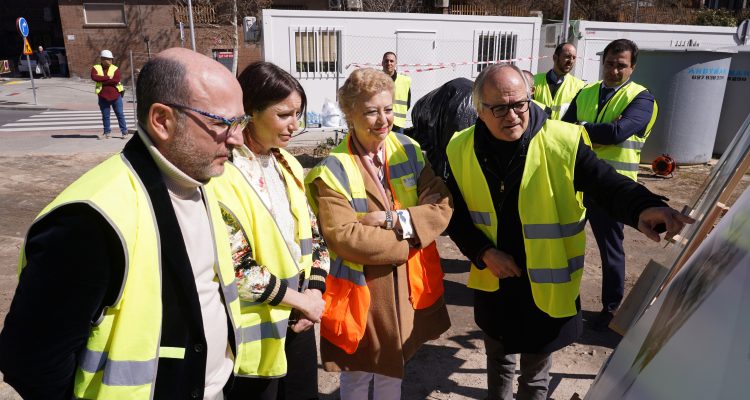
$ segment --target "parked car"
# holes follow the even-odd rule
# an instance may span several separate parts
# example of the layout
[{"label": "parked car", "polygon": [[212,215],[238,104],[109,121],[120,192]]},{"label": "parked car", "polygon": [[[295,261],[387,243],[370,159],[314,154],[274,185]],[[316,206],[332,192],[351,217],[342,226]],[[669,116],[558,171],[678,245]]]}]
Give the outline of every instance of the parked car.
[{"label": "parked car", "polygon": [[50,69],[53,76],[58,75],[64,77],[68,77],[68,67],[65,47],[49,47],[45,49],[47,51],[51,61]]},{"label": "parked car", "polygon": [[[18,67],[18,71],[23,77],[27,77],[29,72],[29,64],[27,61],[26,55],[21,55],[19,58]],[[41,74],[37,74],[35,70],[37,65],[37,61],[36,60],[35,55],[29,55],[29,59],[31,70],[34,74],[34,76],[41,76]]]},{"label": "parked car", "polygon": [[[50,71],[53,76],[57,76],[68,77],[68,66],[67,62],[66,51],[64,47],[49,47],[45,49],[50,59]],[[25,55],[21,55],[19,58],[18,69],[19,73],[23,76],[28,76],[28,69],[27,60]],[[35,77],[43,75],[36,72],[37,60],[37,52],[29,56],[31,68]]]}]

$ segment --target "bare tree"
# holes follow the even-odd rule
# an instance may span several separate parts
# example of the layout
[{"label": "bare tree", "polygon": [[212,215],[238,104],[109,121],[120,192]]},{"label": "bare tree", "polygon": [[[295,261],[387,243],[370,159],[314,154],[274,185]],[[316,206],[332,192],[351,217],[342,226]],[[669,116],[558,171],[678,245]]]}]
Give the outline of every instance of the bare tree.
[{"label": "bare tree", "polygon": [[[245,16],[254,16],[259,19],[262,9],[272,7],[273,0],[192,0],[194,10],[199,7],[203,14],[195,22],[203,29],[208,29],[211,41],[215,43],[231,43],[233,50],[233,60],[232,71],[236,74],[240,39],[239,26]],[[188,0],[172,0],[175,7],[185,8]],[[185,16],[185,12],[179,14]]]},{"label": "bare tree", "polygon": [[216,4],[218,9],[229,11],[221,17],[222,22],[227,23],[232,26],[232,35],[231,40],[233,44],[233,53],[234,53],[232,70],[236,75],[237,71],[238,55],[240,43],[240,38],[238,25],[242,23],[243,18],[247,16],[253,16],[260,20],[262,9],[269,8],[273,5],[273,0],[210,0]]},{"label": "bare tree", "polygon": [[[621,14],[628,15],[633,15],[636,7],[636,1],[642,7],[681,8],[691,8],[700,7],[700,1],[691,0],[572,0],[571,19],[578,19],[609,21],[617,21]],[[510,6],[523,3],[530,10],[538,10],[542,12],[544,18],[548,20],[561,20],[563,16],[563,8],[564,2],[560,0],[458,0],[451,3],[476,6],[484,8],[487,12],[496,13],[507,12]]]},{"label": "bare tree", "polygon": [[363,11],[384,12],[410,12],[419,7],[422,2],[415,0],[362,0],[362,7]]}]

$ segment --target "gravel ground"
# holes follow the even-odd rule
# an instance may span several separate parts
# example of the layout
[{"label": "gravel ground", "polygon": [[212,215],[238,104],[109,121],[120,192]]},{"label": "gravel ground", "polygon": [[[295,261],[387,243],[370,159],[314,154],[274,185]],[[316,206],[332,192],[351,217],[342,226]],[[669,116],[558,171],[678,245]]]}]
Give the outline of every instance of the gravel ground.
[{"label": "gravel ground", "polygon": [[[438,243],[446,276],[446,298],[453,326],[438,339],[426,344],[408,365],[403,390],[403,399],[483,399],[486,395],[485,359],[481,332],[473,321],[471,293],[465,286],[468,273],[468,263],[448,237],[441,237]],[[19,249],[27,229],[34,216],[66,186],[88,169],[105,158],[102,154],[69,155],[0,155],[0,201],[4,206],[0,208],[0,322],[4,320],[17,283],[16,266]],[[584,396],[599,370],[621,338],[617,334],[596,332],[586,328],[581,338],[574,344],[556,353],[553,361],[550,399],[568,399]],[[642,182],[652,190],[670,197],[670,204],[678,209],[689,202],[694,192],[709,173],[709,166],[680,168],[672,180],[643,176]],[[663,246],[649,241],[632,228],[626,228],[625,243],[627,259],[626,290],[630,289],[649,260],[664,252]],[[585,319],[592,318],[599,309],[601,278],[599,256],[592,237],[589,233],[584,279],[582,283],[581,296]],[[338,375],[319,370],[319,385],[322,399],[338,399]],[[306,167],[312,167],[321,154],[312,147],[291,149]],[[8,385],[0,382],[0,399],[15,399],[19,398]],[[747,186],[749,180],[743,179],[742,188]]]}]

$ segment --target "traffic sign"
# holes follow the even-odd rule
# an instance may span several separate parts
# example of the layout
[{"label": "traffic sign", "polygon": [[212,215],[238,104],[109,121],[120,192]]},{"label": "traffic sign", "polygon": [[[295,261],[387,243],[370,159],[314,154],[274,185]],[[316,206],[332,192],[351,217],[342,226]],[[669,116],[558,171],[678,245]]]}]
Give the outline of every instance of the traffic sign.
[{"label": "traffic sign", "polygon": [[25,38],[28,36],[29,32],[29,27],[27,22],[24,17],[19,17],[17,20],[17,27],[22,36]]},{"label": "traffic sign", "polygon": [[32,49],[28,40],[25,36],[24,39],[24,45],[23,54],[26,55],[32,55],[33,53]]}]

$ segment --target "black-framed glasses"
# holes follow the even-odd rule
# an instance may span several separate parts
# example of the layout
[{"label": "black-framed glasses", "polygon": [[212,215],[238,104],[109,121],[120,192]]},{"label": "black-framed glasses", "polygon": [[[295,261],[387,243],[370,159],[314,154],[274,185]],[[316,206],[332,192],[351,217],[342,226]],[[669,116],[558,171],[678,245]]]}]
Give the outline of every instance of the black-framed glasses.
[{"label": "black-framed glasses", "polygon": [[241,116],[235,117],[229,119],[206,111],[183,105],[169,103],[165,103],[167,106],[179,109],[188,110],[222,123],[227,126],[227,132],[233,132],[238,129],[241,131],[245,128],[251,119],[250,115],[245,114]]},{"label": "black-framed glasses", "polygon": [[481,104],[490,110],[495,118],[500,118],[505,117],[508,113],[510,109],[513,109],[516,114],[524,113],[528,110],[531,99],[527,100],[524,100],[510,104],[504,104],[492,106],[484,103]]}]

